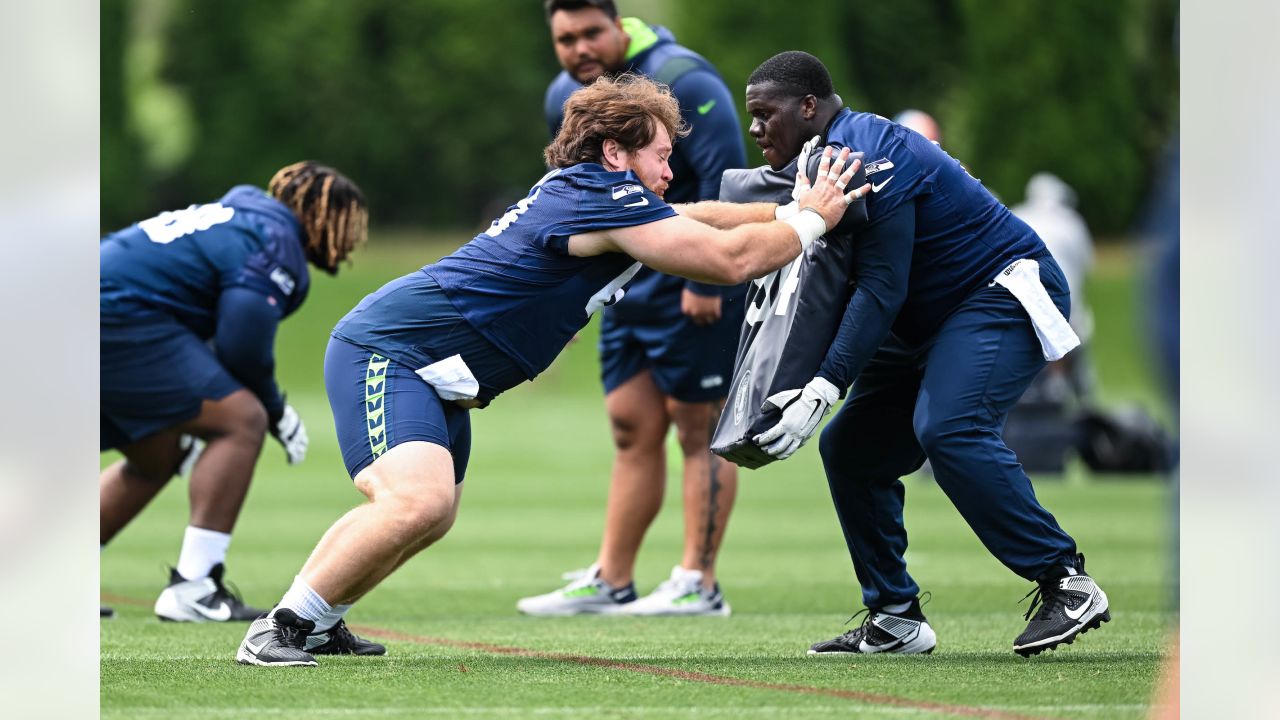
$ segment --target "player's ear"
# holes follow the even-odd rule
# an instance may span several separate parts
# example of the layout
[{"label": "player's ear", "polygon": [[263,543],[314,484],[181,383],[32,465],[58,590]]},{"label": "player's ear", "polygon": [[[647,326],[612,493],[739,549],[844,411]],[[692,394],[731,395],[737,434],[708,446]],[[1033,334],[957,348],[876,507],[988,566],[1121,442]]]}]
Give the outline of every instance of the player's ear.
[{"label": "player's ear", "polygon": [[818,100],[813,94],[807,94],[800,100],[800,109],[802,118],[807,121],[812,119],[816,116]]},{"label": "player's ear", "polygon": [[625,164],[626,159],[624,151],[619,143],[613,139],[605,139],[602,144],[601,152],[602,160],[602,164],[609,170],[616,171],[626,169]]}]

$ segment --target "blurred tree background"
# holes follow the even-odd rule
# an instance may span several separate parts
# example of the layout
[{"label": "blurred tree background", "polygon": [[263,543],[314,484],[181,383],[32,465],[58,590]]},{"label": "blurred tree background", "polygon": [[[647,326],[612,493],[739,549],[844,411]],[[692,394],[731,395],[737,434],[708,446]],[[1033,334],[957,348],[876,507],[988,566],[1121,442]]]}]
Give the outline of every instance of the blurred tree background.
[{"label": "blurred tree background", "polygon": [[[546,84],[558,70],[539,0],[273,0],[112,0],[102,4],[102,226],[109,231],[162,210],[215,198],[233,183],[264,184],[275,169],[297,159],[314,158],[341,168],[366,190],[376,225],[477,228],[542,174],[541,149],[547,140],[541,105]],[[1172,0],[1074,0],[1068,3],[1015,0],[902,0],[883,4],[812,0],[748,5],[728,0],[619,0],[621,12],[666,25],[686,44],[715,63],[735,93],[758,62],[783,49],[805,49],[825,60],[847,105],[889,116],[911,106],[933,113],[943,127],[943,145],[1010,205],[1022,199],[1024,182],[1037,170],[1053,171],[1078,190],[1082,211],[1097,235],[1124,235],[1141,212],[1161,146],[1177,127],[1176,1]]]}]

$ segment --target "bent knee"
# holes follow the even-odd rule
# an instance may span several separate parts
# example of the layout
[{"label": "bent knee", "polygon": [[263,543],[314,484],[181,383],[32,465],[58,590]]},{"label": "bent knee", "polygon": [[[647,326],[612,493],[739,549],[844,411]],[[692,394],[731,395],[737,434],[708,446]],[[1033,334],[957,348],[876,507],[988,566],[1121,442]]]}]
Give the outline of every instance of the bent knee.
[{"label": "bent knee", "polygon": [[442,536],[452,525],[454,516],[452,498],[443,497],[430,493],[422,495],[408,496],[382,496],[375,503],[384,507],[386,521],[390,524],[389,528],[408,543],[429,536]]},{"label": "bent knee", "polygon": [[989,428],[983,425],[979,418],[971,417],[956,417],[949,420],[914,423],[914,430],[917,440],[928,456],[934,456],[945,452],[952,445],[976,440],[988,433],[995,433],[994,428]]},{"label": "bent knee", "polygon": [[140,464],[126,459],[123,466],[123,473],[134,479],[148,484],[159,485],[164,485],[178,473],[181,465],[181,455],[175,460],[164,459],[158,462],[151,462]]},{"label": "bent knee", "polygon": [[618,451],[651,451],[659,448],[662,444],[666,434],[666,424],[656,422],[654,418],[636,417],[625,417],[611,416],[610,423],[614,445]]}]

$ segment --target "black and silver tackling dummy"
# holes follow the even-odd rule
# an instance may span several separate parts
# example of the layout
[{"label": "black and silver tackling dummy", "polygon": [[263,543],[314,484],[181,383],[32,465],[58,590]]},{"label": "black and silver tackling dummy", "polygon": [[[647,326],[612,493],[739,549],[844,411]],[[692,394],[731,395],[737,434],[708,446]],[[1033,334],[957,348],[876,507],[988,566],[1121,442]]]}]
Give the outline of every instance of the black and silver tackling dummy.
[{"label": "black and silver tackling dummy", "polygon": [[[803,388],[816,374],[837,331],[853,288],[853,231],[868,222],[865,197],[850,205],[838,226],[815,242],[791,263],[750,283],[746,297],[747,309],[737,351],[729,395],[712,438],[711,450],[721,457],[751,470],[775,461],[751,440],[777,423],[782,410],[769,399],[781,392]],[[749,170],[728,170],[723,173],[720,201],[790,203],[796,169],[796,160],[778,172],[766,166]],[[810,158],[808,176],[813,179],[822,154],[816,153]],[[848,187],[857,188],[865,183],[865,174],[861,166]],[[848,161],[862,157],[862,153],[853,153]]]}]

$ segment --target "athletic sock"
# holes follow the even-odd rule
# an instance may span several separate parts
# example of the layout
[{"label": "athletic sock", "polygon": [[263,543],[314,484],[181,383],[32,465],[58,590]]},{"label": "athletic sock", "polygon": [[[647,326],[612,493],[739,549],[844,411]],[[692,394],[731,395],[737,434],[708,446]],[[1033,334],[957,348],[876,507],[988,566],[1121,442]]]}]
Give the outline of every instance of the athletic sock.
[{"label": "athletic sock", "polygon": [[332,629],[338,622],[342,620],[346,613],[351,609],[352,605],[349,604],[345,605],[335,605],[322,617],[315,621],[315,634],[323,633]]},{"label": "athletic sock", "polygon": [[187,526],[176,570],[184,579],[193,580],[207,577],[214,566],[225,561],[231,538],[230,534],[192,526]]},{"label": "athletic sock", "polygon": [[[317,623],[335,609],[320,596],[299,576],[295,576],[294,582],[278,604],[277,608],[288,608],[294,611],[299,618],[312,621]],[[270,614],[274,615],[275,610]]]},{"label": "athletic sock", "polygon": [[907,611],[911,606],[911,602],[902,603],[882,606],[879,610],[891,614],[898,615]]}]

